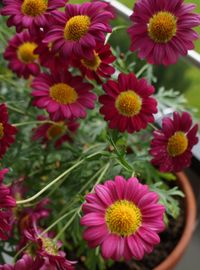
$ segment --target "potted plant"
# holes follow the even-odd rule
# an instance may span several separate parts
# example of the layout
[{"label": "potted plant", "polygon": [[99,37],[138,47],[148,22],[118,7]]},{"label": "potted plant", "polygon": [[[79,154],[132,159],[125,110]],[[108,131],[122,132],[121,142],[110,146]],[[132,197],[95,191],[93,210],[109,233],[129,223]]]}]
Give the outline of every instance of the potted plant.
[{"label": "potted plant", "polygon": [[[191,28],[200,24],[199,16],[193,13],[194,5],[185,4],[182,0],[160,2],[147,0],[136,2],[131,20],[133,24],[128,30],[132,42],[131,51],[138,51],[139,58],[145,58],[148,63],[130,61],[132,52],[124,54],[109,44],[112,29],[110,23],[114,16],[111,6],[103,1],[94,1],[81,4],[70,4],[65,0],[46,1],[40,0],[4,0],[1,14],[9,17],[1,17],[2,41],[1,73],[0,136],[0,156],[1,160],[0,181],[0,239],[1,237],[0,269],[68,269],[125,269],[171,269],[178,260],[191,236],[195,220],[195,201],[189,182],[181,171],[190,165],[192,154],[192,148],[198,141],[197,133],[198,127],[192,120],[191,114],[185,111],[182,97],[175,92],[153,87],[155,80],[151,64],[161,64],[168,65],[176,62],[179,55],[184,55],[193,46],[192,42],[198,36]],[[164,106],[170,102],[177,110],[170,116],[163,116],[161,127],[156,123],[157,111],[162,115]],[[162,244],[171,227],[175,242],[180,241],[175,250],[171,253],[174,244],[161,250]],[[17,34],[7,28],[5,21],[10,26],[15,26]],[[149,264],[149,259],[158,257],[154,264]],[[169,261],[159,262],[169,254]],[[184,200],[187,205],[184,212]],[[180,237],[181,232],[186,236]],[[185,247],[177,251],[180,246]]]}]

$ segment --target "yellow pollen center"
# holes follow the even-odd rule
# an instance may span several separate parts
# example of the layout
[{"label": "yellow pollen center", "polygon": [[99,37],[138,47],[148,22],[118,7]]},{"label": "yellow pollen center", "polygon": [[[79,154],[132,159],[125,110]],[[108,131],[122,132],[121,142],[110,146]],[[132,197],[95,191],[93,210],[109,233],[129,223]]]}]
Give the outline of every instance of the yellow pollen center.
[{"label": "yellow pollen center", "polygon": [[20,61],[27,64],[30,63],[34,62],[38,57],[38,55],[36,54],[34,54],[34,50],[37,48],[37,44],[33,42],[25,42],[19,46],[17,50],[17,56]]},{"label": "yellow pollen center", "polygon": [[54,84],[51,88],[50,86],[50,94],[51,98],[61,104],[71,104],[75,102],[78,98],[78,94],[77,94],[76,90],[67,84],[63,83],[56,83],[58,84]]},{"label": "yellow pollen center", "polygon": [[78,15],[69,19],[66,24],[64,30],[64,35],[65,39],[72,41],[78,41],[87,33],[91,22],[89,17],[85,15]]},{"label": "yellow pollen center", "polygon": [[34,17],[44,14],[47,9],[48,5],[48,1],[44,0],[24,0],[22,5],[21,8],[22,13],[26,15]]},{"label": "yellow pollen center", "polygon": [[171,13],[166,11],[161,11],[153,15],[153,17],[149,20],[148,29],[148,33],[150,38],[154,41],[158,43],[166,43],[171,40],[176,33],[177,29],[177,20],[175,16]]},{"label": "yellow pollen center", "polygon": [[84,59],[81,60],[81,63],[87,68],[93,71],[96,71],[100,65],[101,64],[101,60],[99,56],[96,52],[94,52],[94,56],[92,60]]},{"label": "yellow pollen center", "polygon": [[42,243],[45,249],[50,255],[54,255],[54,256],[58,255],[58,248],[56,244],[57,243],[52,242],[54,241],[48,238],[40,238],[42,241]]},{"label": "yellow pollen center", "polygon": [[2,139],[4,135],[4,127],[2,123],[0,123],[0,139]]},{"label": "yellow pollen center", "polygon": [[59,122],[61,123],[57,123],[50,126],[47,131],[47,136],[49,140],[51,140],[57,137],[63,133],[64,129],[65,129],[64,124],[63,122]]},{"label": "yellow pollen center", "polygon": [[128,90],[128,91],[121,92],[118,96],[115,102],[115,106],[120,114],[124,116],[131,117],[136,115],[140,112],[142,105],[142,101],[139,95],[137,94],[132,90]]},{"label": "yellow pollen center", "polygon": [[169,138],[167,146],[167,150],[170,156],[174,157],[183,154],[186,150],[188,146],[188,139],[184,132],[179,131],[174,134],[174,135]]},{"label": "yellow pollen center", "polygon": [[105,220],[106,218],[106,223],[110,232],[121,236],[128,236],[135,233],[140,226],[142,221],[142,217],[140,209],[132,202],[125,200],[119,200],[112,204],[106,211]]}]

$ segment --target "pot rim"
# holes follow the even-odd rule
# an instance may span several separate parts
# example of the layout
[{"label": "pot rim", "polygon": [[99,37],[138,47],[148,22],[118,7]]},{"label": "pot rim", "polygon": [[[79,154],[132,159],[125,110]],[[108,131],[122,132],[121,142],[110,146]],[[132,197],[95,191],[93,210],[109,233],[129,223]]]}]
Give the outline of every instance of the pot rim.
[{"label": "pot rim", "polygon": [[182,256],[189,243],[195,228],[196,219],[196,215],[197,211],[196,204],[195,196],[188,178],[184,172],[178,172],[180,173],[176,173],[177,178],[181,188],[185,195],[185,203],[186,211],[185,222],[185,226],[181,237],[177,245],[165,260],[161,262],[158,266],[153,269],[155,270],[169,270],[173,269],[178,262]]}]

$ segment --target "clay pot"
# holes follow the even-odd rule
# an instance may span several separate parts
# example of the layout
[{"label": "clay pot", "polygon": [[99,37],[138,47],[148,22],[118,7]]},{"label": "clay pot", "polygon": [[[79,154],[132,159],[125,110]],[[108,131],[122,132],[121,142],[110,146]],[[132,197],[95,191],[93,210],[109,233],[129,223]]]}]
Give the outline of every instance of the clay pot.
[{"label": "clay pot", "polygon": [[196,214],[196,203],[194,194],[190,183],[186,175],[182,172],[176,174],[181,188],[185,195],[185,204],[186,210],[185,225],[182,236],[178,243],[174,249],[164,261],[157,266],[154,270],[171,270],[175,267],[182,256],[191,239],[193,232],[195,228]]}]

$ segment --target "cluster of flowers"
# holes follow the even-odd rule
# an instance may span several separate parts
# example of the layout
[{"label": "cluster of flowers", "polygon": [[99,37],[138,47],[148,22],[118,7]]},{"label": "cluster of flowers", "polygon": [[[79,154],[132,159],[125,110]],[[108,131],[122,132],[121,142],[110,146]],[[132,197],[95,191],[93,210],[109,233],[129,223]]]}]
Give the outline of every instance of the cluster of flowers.
[{"label": "cluster of flowers", "polygon": [[[96,94],[92,92],[94,86],[89,82],[84,80],[85,77],[102,85],[105,94],[98,98],[101,105],[100,112],[108,122],[111,129],[117,129],[121,132],[134,133],[146,128],[148,124],[155,122],[154,115],[157,111],[157,102],[153,96],[154,88],[143,78],[138,80],[133,73],[127,74],[120,73],[117,80],[105,80],[116,72],[112,64],[115,60],[109,44],[105,44],[105,35],[113,30],[108,23],[114,16],[112,9],[109,4],[102,1],[94,1],[81,4],[70,4],[65,0],[3,0],[4,6],[1,11],[2,15],[9,16],[8,26],[15,26],[17,33],[9,42],[4,55],[5,59],[9,61],[9,68],[20,77],[31,78],[33,105],[48,112],[49,118],[43,115],[38,115],[38,120],[47,121],[34,131],[33,139],[42,139],[42,143],[46,143],[54,138],[58,138],[54,146],[59,147],[63,142],[72,140],[71,133],[75,132],[79,125],[77,119],[86,117],[86,109],[93,109],[95,105]],[[81,220],[81,224],[87,227],[84,233],[84,237],[92,248],[101,245],[103,257],[119,260],[123,257],[127,260],[133,257],[141,260],[145,253],[150,253],[159,240],[158,233],[164,229],[163,215],[164,207],[158,203],[158,197],[156,193],[150,192],[147,186],[140,184],[136,178],[131,178],[126,181],[123,177],[117,176],[114,181],[110,180],[101,185],[96,185],[94,193],[86,195],[86,202],[83,206],[84,216]],[[179,55],[186,55],[188,50],[193,48],[193,41],[199,36],[191,29],[200,24],[200,17],[192,12],[195,6],[191,4],[186,4],[181,0],[170,1],[138,0],[134,8],[134,12],[131,18],[133,25],[129,29],[132,42],[131,49],[139,51],[139,58],[145,58],[149,63],[169,65],[176,62]],[[0,191],[3,196],[0,201],[0,237],[5,240],[9,235],[14,222],[13,213],[17,211],[18,227],[22,236],[18,249],[30,244],[35,246],[33,255],[30,250],[13,266],[0,266],[0,269],[22,269],[23,265],[32,269],[63,269],[72,270],[74,263],[65,259],[65,255],[60,249],[62,243],[54,241],[52,233],[45,233],[39,226],[39,220],[48,216],[49,212],[45,207],[47,201],[43,201],[33,209],[24,209],[19,214],[16,205],[16,195],[19,191],[13,193],[13,188],[0,184]],[[192,147],[197,143],[197,125],[192,126],[192,120],[188,112],[181,113],[174,113],[173,118],[164,118],[161,130],[154,131],[150,152],[153,158],[152,163],[162,171],[169,172],[179,171],[190,164]],[[0,158],[4,155],[8,146],[14,142],[16,128],[9,124],[6,104],[0,104]],[[70,73],[70,68],[76,68],[80,70],[80,76],[75,76]],[[2,182],[6,169],[0,173],[0,181]],[[60,7],[65,7],[65,11],[59,11]]]},{"label": "cluster of flowers", "polygon": [[46,207],[49,203],[49,199],[43,199],[33,207],[28,207],[22,208],[17,206],[17,200],[22,199],[25,195],[27,190],[24,186],[24,178],[21,178],[13,182],[10,186],[6,186],[2,183],[5,176],[9,170],[7,169],[0,170],[0,191],[1,195],[0,204],[0,237],[2,240],[6,240],[11,236],[14,225],[20,236],[20,240],[16,250],[17,251],[24,249],[25,251],[23,256],[14,266],[10,265],[0,265],[0,270],[14,270],[29,269],[34,270],[63,269],[72,270],[75,262],[69,261],[65,258],[65,253],[61,251],[62,243],[55,240],[55,234],[52,232],[44,232],[40,225],[40,221],[45,218],[48,218],[51,210]]}]

